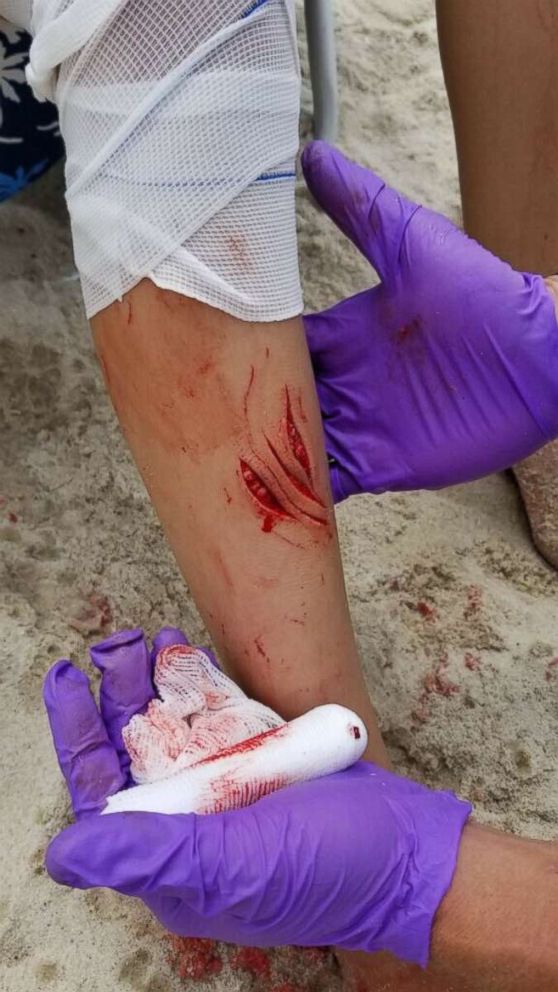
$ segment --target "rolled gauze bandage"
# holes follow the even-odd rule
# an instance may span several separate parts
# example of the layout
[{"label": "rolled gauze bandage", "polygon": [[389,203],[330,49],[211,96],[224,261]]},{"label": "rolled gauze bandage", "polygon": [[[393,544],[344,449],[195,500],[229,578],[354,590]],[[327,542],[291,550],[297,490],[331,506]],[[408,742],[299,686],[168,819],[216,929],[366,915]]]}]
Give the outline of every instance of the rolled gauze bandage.
[{"label": "rolled gauze bandage", "polygon": [[245,320],[281,320],[301,312],[294,209],[295,157],[298,144],[299,77],[293,0],[34,0],[31,26],[34,36],[27,75],[37,94],[57,102],[67,154],[66,180],[76,262],[81,278],[87,313],[90,317],[148,276],[158,285],[201,300]]},{"label": "rolled gauze bandage", "polygon": [[360,719],[348,709],[334,704],[322,705],[287,724],[269,708],[246,697],[239,687],[215,666],[203,650],[177,644],[159,651],[154,671],[154,681],[161,697],[152,701],[144,714],[134,716],[122,733],[130,756],[132,777],[139,783],[110,797],[104,812],[109,813],[131,810],[165,813],[204,813],[219,812],[248,805],[265,795],[285,786],[342,770],[361,758],[367,743],[366,728]]},{"label": "rolled gauze bandage", "polygon": [[202,814],[222,812],[246,806],[280,788],[343,770],[361,758],[367,742],[366,730],[361,720],[347,708],[333,704],[328,704],[314,709],[290,722],[216,753],[185,770],[161,781],[136,786],[110,797],[104,812],[142,811],[164,813],[195,813]]}]

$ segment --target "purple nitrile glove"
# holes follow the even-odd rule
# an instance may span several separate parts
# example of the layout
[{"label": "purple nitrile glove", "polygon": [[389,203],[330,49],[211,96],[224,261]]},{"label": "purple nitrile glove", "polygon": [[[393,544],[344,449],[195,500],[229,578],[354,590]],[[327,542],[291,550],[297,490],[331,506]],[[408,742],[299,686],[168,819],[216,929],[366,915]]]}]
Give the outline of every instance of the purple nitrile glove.
[{"label": "purple nitrile glove", "polygon": [[[138,628],[130,630],[122,630],[90,648],[90,656],[93,664],[102,674],[100,693],[100,711],[109,739],[115,748],[125,781],[129,778],[130,759],[122,738],[122,730],[129,721],[132,715],[142,711],[153,696],[153,686],[151,676],[152,663],[149,649],[142,630]],[[45,694],[48,689],[48,681],[45,687]]]},{"label": "purple nitrile glove", "polygon": [[304,320],[316,378],[324,425],[334,498],[338,501],[353,493],[445,487],[509,467],[558,435],[558,328],[553,300],[541,276],[517,272],[462,233],[446,218],[407,200],[371,172],[354,163],[322,141],[308,145],[301,156],[306,183],[320,205],[374,266],[382,283]]},{"label": "purple nitrile glove", "polygon": [[[450,793],[435,792],[361,761],[345,772],[279,791],[244,809],[209,816],[130,813],[97,816],[104,797],[123,785],[117,773],[118,753],[94,704],[85,677],[65,662],[56,664],[46,677],[45,699],[59,761],[71,791],[74,809],[85,816],[51,841],[46,860],[49,873],[59,883],[80,888],[107,887],[142,900],[168,929],[181,935],[218,939],[255,946],[332,944],[351,949],[388,950],[405,959],[426,965],[433,917],[453,877],[462,831],[471,808]],[[126,677],[112,682],[112,718],[120,727],[138,701],[134,679],[144,685],[152,671],[148,651],[121,659]],[[134,642],[121,645],[122,652],[135,652]]]}]

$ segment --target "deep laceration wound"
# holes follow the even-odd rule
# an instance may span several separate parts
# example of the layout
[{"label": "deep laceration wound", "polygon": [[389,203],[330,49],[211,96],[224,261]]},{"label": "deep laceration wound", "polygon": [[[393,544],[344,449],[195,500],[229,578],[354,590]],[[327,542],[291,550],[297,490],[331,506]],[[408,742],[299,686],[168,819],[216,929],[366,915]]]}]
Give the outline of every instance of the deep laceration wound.
[{"label": "deep laceration wound", "polygon": [[298,144],[299,76],[296,43],[294,0],[34,0],[0,0],[0,14],[31,30],[34,36],[27,76],[37,95],[56,102],[67,153],[66,180],[76,262],[81,278],[87,313],[90,317],[132,288],[144,276],[160,286],[201,300],[245,320],[276,321],[302,312],[294,212],[295,158]]}]

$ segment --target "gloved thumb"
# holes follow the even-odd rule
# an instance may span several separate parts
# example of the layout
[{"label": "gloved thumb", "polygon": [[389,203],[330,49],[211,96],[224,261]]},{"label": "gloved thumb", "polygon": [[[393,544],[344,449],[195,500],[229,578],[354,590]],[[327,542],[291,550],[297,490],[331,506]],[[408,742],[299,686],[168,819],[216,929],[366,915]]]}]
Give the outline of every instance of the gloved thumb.
[{"label": "gloved thumb", "polygon": [[46,852],[45,862],[48,873],[57,883],[81,889],[96,887],[107,887],[128,895],[144,897],[162,889],[170,893],[176,888],[183,895],[189,884],[200,885],[200,874],[195,842],[195,815],[171,817],[159,814],[137,812],[98,816],[77,822],[64,830],[53,839]]},{"label": "gloved thumb", "polygon": [[343,232],[359,249],[375,268],[382,281],[386,281],[398,260],[402,241],[409,221],[419,207],[391,188],[377,175],[347,158],[339,151],[323,141],[315,141],[306,146],[301,157],[302,169],[310,191],[318,203]]}]

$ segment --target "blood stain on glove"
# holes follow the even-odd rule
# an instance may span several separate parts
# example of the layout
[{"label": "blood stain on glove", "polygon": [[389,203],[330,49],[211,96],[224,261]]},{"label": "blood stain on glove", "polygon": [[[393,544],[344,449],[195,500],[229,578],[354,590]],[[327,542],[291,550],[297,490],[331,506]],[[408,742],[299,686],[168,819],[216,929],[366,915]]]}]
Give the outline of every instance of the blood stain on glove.
[{"label": "blood stain on glove", "polygon": [[418,317],[416,317],[400,327],[396,334],[396,340],[399,345],[403,345],[411,338],[415,336],[421,330],[422,324],[422,320]]}]

